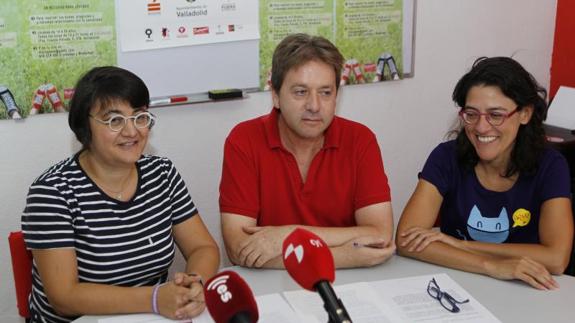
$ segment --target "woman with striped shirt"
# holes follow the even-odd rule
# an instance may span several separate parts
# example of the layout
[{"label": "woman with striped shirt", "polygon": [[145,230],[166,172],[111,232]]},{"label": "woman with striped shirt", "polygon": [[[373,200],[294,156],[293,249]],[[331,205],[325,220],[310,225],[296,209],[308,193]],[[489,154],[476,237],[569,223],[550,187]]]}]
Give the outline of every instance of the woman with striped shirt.
[{"label": "woman with striped shirt", "polygon": [[[82,315],[154,312],[173,319],[192,318],[205,309],[202,281],[211,277],[219,267],[219,253],[217,245],[204,225],[181,177],[171,162],[165,158],[142,154],[155,118],[148,110],[149,92],[143,81],[131,72],[115,67],[99,67],[90,71],[79,80],[70,108],[69,124],[83,148],[75,155],[49,168],[31,185],[22,219],[22,226],[27,246],[34,253],[33,286],[30,298],[31,322],[69,322]],[[186,268],[168,280],[168,270],[173,261],[176,245],[186,260]]]}]

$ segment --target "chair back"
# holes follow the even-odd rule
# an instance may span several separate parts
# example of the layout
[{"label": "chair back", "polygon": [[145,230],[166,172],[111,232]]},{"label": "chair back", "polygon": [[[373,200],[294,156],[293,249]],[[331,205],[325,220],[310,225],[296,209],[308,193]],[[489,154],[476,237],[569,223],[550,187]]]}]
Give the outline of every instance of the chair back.
[{"label": "chair back", "polygon": [[12,266],[14,277],[14,281],[16,292],[18,312],[21,317],[28,318],[30,317],[29,306],[29,297],[32,286],[32,253],[26,248],[22,231],[17,232],[11,232],[8,237],[11,256]]}]

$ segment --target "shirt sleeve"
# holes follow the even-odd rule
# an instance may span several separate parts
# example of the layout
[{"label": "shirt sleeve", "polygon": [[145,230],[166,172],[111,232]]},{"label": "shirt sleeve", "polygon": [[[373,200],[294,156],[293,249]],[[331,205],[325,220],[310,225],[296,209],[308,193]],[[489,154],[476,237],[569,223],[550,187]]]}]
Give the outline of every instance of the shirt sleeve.
[{"label": "shirt sleeve", "polygon": [[22,228],[26,244],[28,249],[44,249],[67,248],[73,248],[75,244],[75,239],[73,221],[69,203],[66,196],[63,192],[69,190],[67,185],[57,177],[50,177],[40,181],[36,181],[31,185],[26,201],[26,205],[21,218]]},{"label": "shirt sleeve", "polygon": [[169,169],[167,174],[168,178],[169,192],[170,200],[172,208],[172,222],[174,226],[190,218],[198,213],[198,210],[193,202],[185,183],[178,171],[176,169],[172,162],[168,161],[168,165]]},{"label": "shirt sleeve", "polygon": [[568,165],[566,159],[559,153],[553,150],[549,150],[549,155],[547,159],[546,157],[539,167],[541,168],[539,177],[541,181],[541,197],[543,202],[549,199],[560,197],[566,197],[570,198],[571,194],[570,180],[571,178]]},{"label": "shirt sleeve", "polygon": [[449,190],[451,180],[455,174],[453,166],[457,162],[454,142],[439,144],[430,154],[422,170],[419,174],[419,178],[427,181],[435,186],[443,197]]},{"label": "shirt sleeve", "polygon": [[221,182],[220,183],[220,196],[219,201],[221,213],[233,213],[251,217],[257,219],[259,212],[258,174],[253,155],[247,144],[241,144],[235,139],[236,132],[232,131],[226,140],[224,147],[224,153]]},{"label": "shirt sleeve", "polygon": [[391,200],[391,195],[387,177],[385,173],[380,149],[374,134],[369,131],[369,140],[358,164],[357,175],[357,189],[354,203],[356,210],[366,206]]}]

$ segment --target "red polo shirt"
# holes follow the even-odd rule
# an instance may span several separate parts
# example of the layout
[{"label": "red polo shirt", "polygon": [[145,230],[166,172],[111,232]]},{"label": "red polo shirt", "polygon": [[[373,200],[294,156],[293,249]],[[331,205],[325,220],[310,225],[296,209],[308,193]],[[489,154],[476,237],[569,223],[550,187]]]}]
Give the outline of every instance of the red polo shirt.
[{"label": "red polo shirt", "polygon": [[384,169],[380,151],[375,135],[364,125],[335,116],[325,133],[324,145],[314,158],[309,168],[306,183],[302,181],[295,157],[285,149],[280,140],[278,125],[278,110],[273,108],[270,114],[240,123],[230,133],[225,142],[219,204],[221,212],[238,214],[255,218],[259,226],[298,224],[329,227],[344,227],[356,225],[353,211],[366,206],[390,200],[390,191]]}]

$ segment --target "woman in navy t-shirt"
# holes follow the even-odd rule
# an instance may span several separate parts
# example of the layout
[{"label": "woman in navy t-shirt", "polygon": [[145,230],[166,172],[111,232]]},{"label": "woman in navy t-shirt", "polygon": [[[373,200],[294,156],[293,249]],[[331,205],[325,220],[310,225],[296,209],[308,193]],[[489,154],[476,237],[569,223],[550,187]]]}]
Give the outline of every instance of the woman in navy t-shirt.
[{"label": "woman in navy t-shirt", "polygon": [[[563,273],[569,261],[573,239],[573,220],[570,197],[569,169],[565,159],[561,154],[545,146],[545,135],[542,123],[547,113],[546,92],[522,66],[510,57],[478,58],[470,71],[459,80],[453,92],[453,99],[460,108],[459,115],[462,122],[455,139],[437,146],[430,155],[419,177],[419,182],[401,217],[398,228],[397,244],[402,255],[462,270],[484,274],[501,279],[520,279],[538,289],[553,289],[559,287],[551,275]],[[441,231],[432,229],[439,217]]]}]

